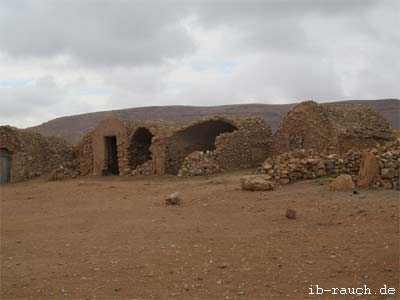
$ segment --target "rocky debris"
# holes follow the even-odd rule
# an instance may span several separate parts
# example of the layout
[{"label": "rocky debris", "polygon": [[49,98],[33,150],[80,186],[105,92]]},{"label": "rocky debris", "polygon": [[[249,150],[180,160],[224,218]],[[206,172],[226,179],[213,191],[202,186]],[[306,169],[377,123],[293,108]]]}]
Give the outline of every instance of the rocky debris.
[{"label": "rocky debris", "polygon": [[154,169],[153,162],[152,160],[149,160],[140,165],[135,169],[131,171],[132,176],[136,176],[151,175],[154,173]]},{"label": "rocky debris", "polygon": [[165,199],[167,205],[177,205],[181,203],[181,199],[182,200],[179,192],[176,192],[172,194],[167,197],[166,200]]},{"label": "rocky debris", "polygon": [[71,178],[76,178],[79,174],[79,172],[78,161],[74,161],[74,162],[61,165],[56,169],[51,172],[49,177],[49,181],[57,181],[66,179]]},{"label": "rocky debris", "polygon": [[241,184],[241,188],[244,190],[259,191],[266,191],[273,190],[274,188],[274,184],[271,180],[270,182],[271,176],[267,175],[247,175],[249,176],[245,176],[240,179]]},{"label": "rocky debris", "polygon": [[285,213],[286,218],[291,219],[295,219],[297,218],[296,213],[296,211],[292,209],[289,209],[289,207],[286,211],[286,215]]},{"label": "rocky debris", "polygon": [[224,171],[219,165],[216,160],[215,152],[211,151],[205,151],[207,152],[199,151],[195,151],[190,154],[185,158],[183,163],[178,173],[178,176],[194,176],[212,174]]},{"label": "rocky debris", "polygon": [[351,176],[347,174],[344,174],[340,175],[333,181],[329,184],[329,186],[332,190],[339,191],[343,191],[352,190],[356,187],[355,186],[354,182]]},{"label": "rocky debris", "polygon": [[271,176],[271,181],[278,185],[284,185],[298,180],[311,179],[326,176],[336,176],[342,174],[348,174],[352,176],[354,181],[357,181],[360,187],[372,186],[372,187],[395,188],[399,187],[400,153],[400,141],[396,140],[374,148],[367,154],[359,150],[349,150],[346,154],[341,154],[329,152],[317,152],[311,149],[309,150],[302,149],[284,153],[280,155],[267,158],[263,164],[256,170],[256,174],[266,174]]}]

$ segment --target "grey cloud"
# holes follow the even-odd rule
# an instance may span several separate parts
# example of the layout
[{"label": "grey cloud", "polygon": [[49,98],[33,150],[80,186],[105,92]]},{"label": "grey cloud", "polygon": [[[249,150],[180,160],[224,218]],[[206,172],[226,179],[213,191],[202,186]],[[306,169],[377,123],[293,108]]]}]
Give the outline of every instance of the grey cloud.
[{"label": "grey cloud", "polygon": [[167,1],[154,2],[150,1],[101,1],[90,0],[86,1],[70,0],[52,1],[48,0],[38,1],[16,1],[1,2],[0,7],[0,50],[10,55],[20,57],[37,57],[48,58],[49,56],[66,55],[84,64],[105,66],[110,65],[129,65],[158,64],[167,58],[180,56],[189,53],[194,49],[190,39],[179,22],[182,17],[179,13],[179,6],[169,5]]}]

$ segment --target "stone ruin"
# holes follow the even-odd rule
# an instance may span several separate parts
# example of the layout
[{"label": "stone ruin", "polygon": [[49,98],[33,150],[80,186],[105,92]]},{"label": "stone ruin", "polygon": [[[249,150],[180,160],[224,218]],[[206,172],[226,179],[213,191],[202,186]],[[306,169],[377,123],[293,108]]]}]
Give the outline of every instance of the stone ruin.
[{"label": "stone ruin", "polygon": [[132,121],[117,119],[108,119],[102,122],[91,132],[84,137],[78,147],[80,166],[80,174],[85,175],[106,175],[110,174],[121,175],[146,175],[155,174],[159,175],[168,174],[188,176],[209,174],[223,171],[256,166],[269,155],[271,146],[271,129],[262,119],[251,117],[212,117],[186,125],[163,121]]},{"label": "stone ruin", "polygon": [[136,175],[140,174],[145,175],[149,175],[154,173],[153,163],[154,159],[151,148],[154,137],[163,137],[179,128],[179,125],[172,122],[162,121],[134,121],[111,118],[100,122],[96,128],[91,132],[85,135],[78,146],[79,166],[81,175]]},{"label": "stone ruin", "polygon": [[52,179],[61,176],[78,176],[77,167],[75,164],[76,153],[74,148],[61,139],[53,137],[45,137],[40,134],[27,131],[8,126],[0,126],[0,149],[2,162],[0,170],[3,183],[10,182],[17,182],[45,175]]},{"label": "stone ruin", "polygon": [[362,149],[371,148],[378,144],[383,144],[394,139],[392,131],[387,120],[377,112],[365,105],[355,104],[319,104],[313,101],[305,101],[292,108],[283,118],[274,136],[274,154],[279,154],[295,150],[306,149],[313,149],[317,151],[333,151],[337,153],[344,153],[353,148]]},{"label": "stone ruin", "polygon": [[262,173],[276,184],[286,184],[293,181],[343,173],[351,174],[355,179],[358,175],[362,154],[361,149],[369,149],[374,147],[379,164],[379,179],[374,178],[372,185],[387,187],[398,187],[399,160],[397,143],[388,144],[393,150],[383,151],[383,146],[375,147],[378,143],[382,145],[395,139],[386,120],[376,112],[363,105],[331,104],[319,104],[311,101],[307,101],[296,106],[284,117],[276,134],[272,137],[270,126],[262,119],[249,116],[236,117],[218,116],[207,118],[188,124],[181,124],[165,121],[135,121],[112,118],[100,122],[96,128],[84,136],[76,149],[58,138],[48,138],[35,133],[6,126],[0,127],[0,154],[2,161],[9,160],[9,171],[2,173],[2,179],[8,176],[10,181],[18,181],[49,173],[51,179],[59,179],[81,175],[160,175],[169,174],[181,176],[204,175],[258,166],[266,159],[263,167],[258,169],[256,173]]},{"label": "stone ruin", "polygon": [[[362,188],[375,187],[400,189],[400,183],[399,179],[400,171],[400,141],[396,140],[383,145],[379,145],[369,150],[361,150],[353,149],[344,154],[330,153],[323,153],[310,149],[295,150],[271,157],[267,158],[263,164],[256,171],[257,174],[264,174],[263,179],[270,180],[275,186],[283,185],[300,180],[307,179],[313,179],[326,176],[336,176],[342,174],[348,174],[352,176],[354,181]],[[365,172],[366,168],[362,166],[366,164],[372,159],[377,161],[376,172],[371,176]],[[365,182],[364,178],[371,177]]]},{"label": "stone ruin", "polygon": [[221,117],[217,116],[197,121],[184,127],[165,139],[160,143],[155,143],[155,148],[162,148],[161,152],[164,152],[164,163],[162,166],[163,170],[159,170],[158,174],[168,174],[190,176],[210,174],[227,170],[233,170],[247,168],[256,166],[266,158],[271,153],[271,129],[262,119],[250,116],[238,117]]}]

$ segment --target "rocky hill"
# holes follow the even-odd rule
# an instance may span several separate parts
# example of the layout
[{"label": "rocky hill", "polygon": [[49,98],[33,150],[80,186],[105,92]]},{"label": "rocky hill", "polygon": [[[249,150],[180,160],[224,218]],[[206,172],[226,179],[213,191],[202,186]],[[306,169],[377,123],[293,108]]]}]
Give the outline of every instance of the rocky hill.
[{"label": "rocky hill", "polygon": [[[249,114],[263,118],[270,123],[273,130],[276,129],[282,117],[294,104],[275,105],[267,104],[240,104],[236,105],[210,106],[209,107],[187,106],[157,106],[133,108],[98,112],[76,115],[58,118],[28,129],[42,134],[46,136],[55,136],[63,138],[69,142],[76,144],[84,134],[93,129],[102,120],[109,117],[117,117],[135,120],[139,120],[160,119],[178,122],[190,122],[205,117],[213,115],[240,115]],[[358,100],[335,102],[336,103],[355,103],[366,104],[375,109],[388,119],[393,129],[400,129],[400,100],[396,99],[383,99],[379,100]]]}]

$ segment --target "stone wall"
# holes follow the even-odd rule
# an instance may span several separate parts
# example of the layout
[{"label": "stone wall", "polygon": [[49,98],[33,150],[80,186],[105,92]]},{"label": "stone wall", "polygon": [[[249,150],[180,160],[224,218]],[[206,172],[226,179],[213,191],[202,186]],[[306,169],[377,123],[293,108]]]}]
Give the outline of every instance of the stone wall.
[{"label": "stone wall", "polygon": [[340,153],[344,153],[352,148],[365,149],[373,147],[378,143],[382,144],[394,139],[390,126],[386,119],[377,112],[370,108],[364,105],[352,104],[319,104],[313,101],[307,101],[299,104],[292,108],[283,118],[274,137],[274,154],[278,154],[299,149],[313,149],[319,151],[333,150]]},{"label": "stone wall", "polygon": [[83,136],[83,137],[78,145],[78,149],[77,151],[78,155],[79,167],[79,172],[81,176],[93,175],[93,149],[92,145],[93,137],[93,131]]},{"label": "stone wall", "polygon": [[[284,185],[299,180],[308,179],[312,179],[329,175],[349,174],[353,176],[354,181],[357,181],[360,168],[360,164],[363,157],[368,152],[359,150],[351,150],[344,154],[330,153],[321,153],[314,150],[308,150],[303,149],[293,151],[267,158],[261,167],[257,169],[256,174],[267,174],[270,180],[279,185]],[[372,185],[376,187],[395,188],[399,188],[400,156],[400,142],[398,140],[374,147],[371,151],[376,157],[380,166],[379,176],[373,181]]]},{"label": "stone wall", "polygon": [[16,182],[21,181],[44,175],[49,175],[54,171],[58,169],[64,169],[66,173],[77,175],[75,162],[76,156],[76,149],[63,140],[55,137],[45,137],[39,134],[23,130],[8,126],[0,126],[0,148],[8,150],[11,154],[10,182]]},{"label": "stone wall", "polygon": [[[191,124],[176,132],[162,141],[165,149],[165,173],[174,174],[195,175],[199,175],[199,170],[203,168],[205,173],[214,172],[218,169],[222,170],[232,170],[251,167],[260,163],[271,151],[271,129],[262,119],[253,117],[222,117],[218,116],[201,120]],[[191,155],[200,151],[206,154],[200,158],[198,154]],[[211,168],[209,165],[217,163],[219,168]]]}]

